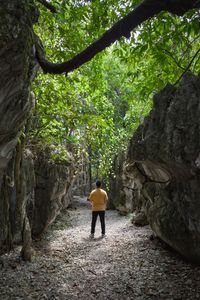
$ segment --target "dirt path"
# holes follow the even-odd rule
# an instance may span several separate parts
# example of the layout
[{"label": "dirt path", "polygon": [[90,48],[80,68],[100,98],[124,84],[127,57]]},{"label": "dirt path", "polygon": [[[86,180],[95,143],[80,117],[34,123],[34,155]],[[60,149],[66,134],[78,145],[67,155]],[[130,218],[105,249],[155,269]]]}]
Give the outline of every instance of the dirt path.
[{"label": "dirt path", "polygon": [[90,231],[90,210],[85,199],[80,200],[75,203],[77,208],[63,214],[56,223],[43,238],[43,241],[35,242],[36,256],[32,263],[25,263],[19,260],[19,247],[8,255],[3,256],[4,265],[0,265],[0,300],[43,299],[61,299],[66,300],[81,299],[97,299],[101,300],[108,299],[132,299],[137,300],[156,299],[176,300],[200,299],[200,267],[194,266],[185,262],[176,254],[165,247],[155,238],[152,242],[150,238],[152,233],[148,226],[142,228],[134,227],[130,222],[129,218],[120,216],[114,211],[106,211],[107,239],[100,239],[100,224],[98,219],[96,237],[93,241],[88,238]]}]

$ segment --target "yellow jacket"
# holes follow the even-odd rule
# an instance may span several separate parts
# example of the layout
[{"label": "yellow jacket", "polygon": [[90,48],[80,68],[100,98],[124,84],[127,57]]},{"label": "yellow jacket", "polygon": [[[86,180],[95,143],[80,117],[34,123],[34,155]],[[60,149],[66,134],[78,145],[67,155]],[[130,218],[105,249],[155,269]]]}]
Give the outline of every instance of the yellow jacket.
[{"label": "yellow jacket", "polygon": [[100,188],[97,188],[91,192],[89,198],[92,204],[92,211],[105,211],[106,209],[108,198],[107,194],[104,190]]}]

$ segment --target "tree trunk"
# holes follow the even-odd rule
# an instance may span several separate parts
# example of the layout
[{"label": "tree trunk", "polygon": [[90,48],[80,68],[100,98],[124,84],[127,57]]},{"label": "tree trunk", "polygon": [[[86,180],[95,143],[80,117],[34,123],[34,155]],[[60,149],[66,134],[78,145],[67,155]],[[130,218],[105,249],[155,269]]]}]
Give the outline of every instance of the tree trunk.
[{"label": "tree trunk", "polygon": [[89,188],[91,192],[92,189],[92,151],[91,146],[90,144],[88,148],[89,160],[88,167],[89,181]]}]

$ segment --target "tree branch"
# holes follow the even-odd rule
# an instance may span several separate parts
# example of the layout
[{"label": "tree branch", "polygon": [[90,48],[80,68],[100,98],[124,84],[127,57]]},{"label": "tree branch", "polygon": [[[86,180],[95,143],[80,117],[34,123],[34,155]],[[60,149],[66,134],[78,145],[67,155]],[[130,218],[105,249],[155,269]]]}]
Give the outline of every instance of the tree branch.
[{"label": "tree branch", "polygon": [[200,59],[200,56],[199,56],[196,61],[194,65],[193,64],[193,69],[192,71],[194,74],[195,70],[195,69]]},{"label": "tree branch", "polygon": [[189,43],[187,47],[182,54],[182,58],[183,57],[187,54],[188,50],[191,46],[193,44],[200,38],[200,34],[198,35],[190,42]]},{"label": "tree branch", "polygon": [[174,84],[175,85],[177,85],[184,75],[187,73],[191,66],[193,62],[197,56],[200,52],[200,47],[193,57],[186,68],[185,69],[184,71],[178,79]]},{"label": "tree branch", "polygon": [[118,22],[114,24],[114,26],[103,34],[102,37],[97,40],[89,46],[83,51],[70,60],[66,62],[60,64],[56,64],[49,62],[45,59],[44,54],[43,55],[36,45],[36,56],[40,65],[45,73],[49,73],[60,74],[65,72],[67,73],[79,67],[83,64],[91,60],[96,54],[100,52],[113,43],[121,38],[122,36],[129,37],[131,29],[132,30],[146,20],[152,17],[156,14],[160,12],[163,8],[162,1],[158,1],[161,5],[156,6],[149,4],[150,0],[146,0],[133,11],[131,12]]},{"label": "tree branch", "polygon": [[51,4],[45,0],[37,0],[37,2],[38,2],[44,6],[53,13],[56,13],[57,11],[55,7]]},{"label": "tree branch", "polygon": [[[73,58],[66,62],[55,64],[57,63],[52,63],[46,60],[44,52],[40,46],[36,42],[36,57],[41,67],[45,73],[52,73],[56,74],[67,73],[79,67],[85,63],[91,60],[95,55],[111,45],[113,43],[118,40],[123,36],[127,38],[130,36],[130,32],[145,21],[153,17],[162,11],[167,11],[178,15],[182,15],[190,9],[200,7],[200,4],[194,0],[144,0],[141,4],[123,18],[117,22],[97,40],[80,53]],[[44,0],[37,0],[42,1]]]},{"label": "tree branch", "polygon": [[175,58],[171,52],[166,49],[163,48],[159,48],[164,52],[174,61],[177,66],[183,70],[184,70],[184,66],[183,68],[180,64]]}]

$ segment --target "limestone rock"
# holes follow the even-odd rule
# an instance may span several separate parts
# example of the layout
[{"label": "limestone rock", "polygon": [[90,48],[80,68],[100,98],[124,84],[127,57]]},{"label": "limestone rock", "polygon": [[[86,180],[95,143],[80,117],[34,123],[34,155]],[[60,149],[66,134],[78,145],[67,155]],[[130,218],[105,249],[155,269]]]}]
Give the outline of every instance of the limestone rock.
[{"label": "limestone rock", "polygon": [[34,221],[33,219],[33,234],[36,235],[40,234],[52,223],[63,208],[67,208],[70,202],[70,197],[68,197],[68,189],[71,194],[69,187],[70,188],[73,177],[73,167],[71,166],[58,165],[44,161],[35,161],[36,186],[35,193]]},{"label": "limestone rock", "polygon": [[23,247],[21,253],[23,260],[32,260],[33,252],[31,246],[31,235],[37,236],[44,232],[49,225],[53,222],[61,210],[68,207],[72,198],[72,190],[74,170],[73,160],[65,165],[56,164],[45,158],[40,155],[39,151],[36,156],[28,149],[18,150],[14,154],[8,165],[5,175],[3,178],[1,189],[0,216],[0,247],[6,244],[7,250],[11,249],[13,244],[18,244],[23,242]]},{"label": "limestone rock", "polygon": [[14,172],[15,151],[20,132],[23,128],[30,114],[32,107],[32,103],[30,95],[30,86],[32,78],[34,77],[36,64],[34,49],[34,42],[33,25],[37,20],[38,14],[32,0],[18,1],[9,0],[5,1],[1,1],[0,12],[0,63],[1,67],[0,78],[0,103],[1,107],[0,114],[0,246],[5,242],[10,250],[12,246],[13,237],[16,236],[17,239],[21,239],[21,234],[18,229],[22,229],[23,220],[25,216],[24,199],[22,201],[18,210],[20,217],[15,218],[16,208],[16,195],[17,195]]},{"label": "limestone rock", "polygon": [[145,213],[143,212],[145,211],[141,211],[139,212],[132,217],[132,223],[137,226],[144,226],[149,224]]},{"label": "limestone rock", "polygon": [[126,170],[126,177],[132,178],[131,181],[137,191],[137,195],[133,200],[135,206],[142,206],[149,222],[153,230],[160,238],[187,258],[192,261],[200,263],[200,164],[200,78],[191,74],[187,74],[178,88],[170,85],[166,86],[161,92],[154,96],[154,101],[153,108],[149,115],[139,127],[131,139],[126,162],[131,167]]},{"label": "limestone rock", "polygon": [[109,184],[108,199],[109,197],[108,207],[111,209],[117,209],[120,211],[126,211],[127,214],[127,211],[125,197],[124,193],[122,176],[121,176],[123,172],[123,162],[125,159],[125,155],[126,154],[122,153],[115,157],[113,165],[113,169],[112,173],[109,178]]},{"label": "limestone rock", "polygon": [[31,109],[30,92],[30,86],[31,80],[35,72],[34,70],[36,63],[34,56],[34,36],[32,31],[33,23],[36,21],[35,16],[36,11],[34,10],[33,1],[17,1],[9,0],[7,1],[1,1],[0,12],[0,63],[1,67],[0,78],[0,103],[1,107],[0,116],[0,186],[2,182],[1,180],[7,167],[9,161],[12,157],[13,152],[17,143],[17,139],[20,131],[29,115]]}]

